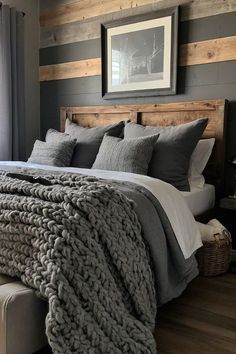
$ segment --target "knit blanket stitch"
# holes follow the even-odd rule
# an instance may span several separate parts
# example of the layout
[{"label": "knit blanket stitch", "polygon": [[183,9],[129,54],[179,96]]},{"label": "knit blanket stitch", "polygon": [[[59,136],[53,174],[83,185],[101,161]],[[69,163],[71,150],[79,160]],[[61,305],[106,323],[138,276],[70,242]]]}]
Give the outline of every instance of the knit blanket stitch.
[{"label": "knit blanket stitch", "polygon": [[4,172],[0,172],[0,272],[7,275],[19,277],[24,284],[36,290],[37,294],[48,301],[49,309],[46,321],[46,332],[50,346],[55,354],[69,354],[73,353],[90,354],[156,354],[156,345],[152,333],[155,325],[156,309],[156,298],[153,273],[149,260],[149,255],[142,238],[141,227],[131,201],[111,185],[95,178],[76,174],[50,174],[46,172],[43,176],[31,171],[30,176],[15,176]]}]

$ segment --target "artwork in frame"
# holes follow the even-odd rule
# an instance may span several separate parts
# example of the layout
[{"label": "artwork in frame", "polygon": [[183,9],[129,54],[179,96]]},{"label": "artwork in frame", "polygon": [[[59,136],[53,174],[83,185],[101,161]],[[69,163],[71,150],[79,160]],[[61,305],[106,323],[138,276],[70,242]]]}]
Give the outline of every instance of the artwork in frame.
[{"label": "artwork in frame", "polygon": [[176,94],[177,68],[178,32],[178,7],[168,9],[154,12],[107,23],[101,25],[102,51],[102,92],[103,98],[108,99],[130,97],[151,96]]}]

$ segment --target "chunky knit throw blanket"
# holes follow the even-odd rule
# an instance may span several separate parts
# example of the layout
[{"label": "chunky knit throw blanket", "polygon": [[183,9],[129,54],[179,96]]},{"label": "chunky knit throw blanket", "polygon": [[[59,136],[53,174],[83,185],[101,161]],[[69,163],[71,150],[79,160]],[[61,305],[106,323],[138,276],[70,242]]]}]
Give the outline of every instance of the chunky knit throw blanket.
[{"label": "chunky knit throw blanket", "polygon": [[34,288],[41,297],[48,300],[49,310],[46,320],[46,333],[53,352],[63,354],[77,353],[98,354],[126,354],[156,353],[156,347],[152,333],[155,324],[156,302],[152,270],[148,260],[149,256],[142,239],[140,225],[133,208],[132,202],[110,185],[92,177],[71,174],[57,175],[46,175],[37,180],[23,176],[21,178],[1,172],[0,177],[0,272],[12,276],[18,276],[26,286]]}]

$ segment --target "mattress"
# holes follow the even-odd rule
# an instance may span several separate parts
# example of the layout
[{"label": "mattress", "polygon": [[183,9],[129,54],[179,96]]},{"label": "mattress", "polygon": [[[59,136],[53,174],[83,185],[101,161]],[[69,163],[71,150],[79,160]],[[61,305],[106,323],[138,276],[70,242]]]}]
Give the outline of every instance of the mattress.
[{"label": "mattress", "polygon": [[191,191],[189,192],[181,192],[188,205],[189,208],[195,217],[213,208],[215,204],[215,188],[214,186],[209,184],[205,184],[203,188],[191,187]]}]

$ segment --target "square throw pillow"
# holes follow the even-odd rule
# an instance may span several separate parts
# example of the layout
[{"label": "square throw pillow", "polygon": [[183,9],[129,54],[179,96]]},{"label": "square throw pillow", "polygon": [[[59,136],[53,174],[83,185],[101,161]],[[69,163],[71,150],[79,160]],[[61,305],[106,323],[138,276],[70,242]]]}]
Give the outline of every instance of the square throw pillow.
[{"label": "square throw pillow", "polygon": [[72,138],[77,140],[76,148],[75,149],[71,164],[71,166],[75,167],[84,168],[91,168],[95,160],[104,135],[108,133],[114,136],[119,137],[123,133],[124,125],[123,121],[117,124],[103,126],[101,127],[87,128],[79,126],[68,119],[66,121],[65,133],[68,134]]},{"label": "square throw pillow", "polygon": [[171,184],[182,191],[189,191],[190,189],[188,178],[189,160],[196,145],[208,123],[208,119],[201,119],[188,123],[175,126],[160,126],[156,127],[150,126],[144,126],[133,123],[129,123],[125,126],[124,133],[124,138],[127,139],[148,136],[155,134],[159,134],[160,135],[155,145],[152,157],[149,166],[148,175],[162,180]]},{"label": "square throw pillow", "polygon": [[115,137],[109,135],[105,135],[101,145],[95,161],[92,167],[93,169],[97,169],[128,172],[139,174],[146,175],[148,170],[148,166],[151,159],[154,146],[157,141],[159,134],[148,137],[132,139],[123,139]]},{"label": "square throw pillow", "polygon": [[31,155],[28,160],[29,163],[43,164],[48,165],[60,167],[66,167],[70,166],[70,164],[75,146],[77,142],[73,140],[57,142],[45,142],[36,140]]},{"label": "square throw pillow", "polygon": [[215,138],[212,138],[208,139],[202,139],[198,142],[196,147],[193,152],[190,161],[188,175],[188,179],[191,187],[203,188],[205,181],[203,174],[202,174],[210,157],[211,156],[215,141]]}]

